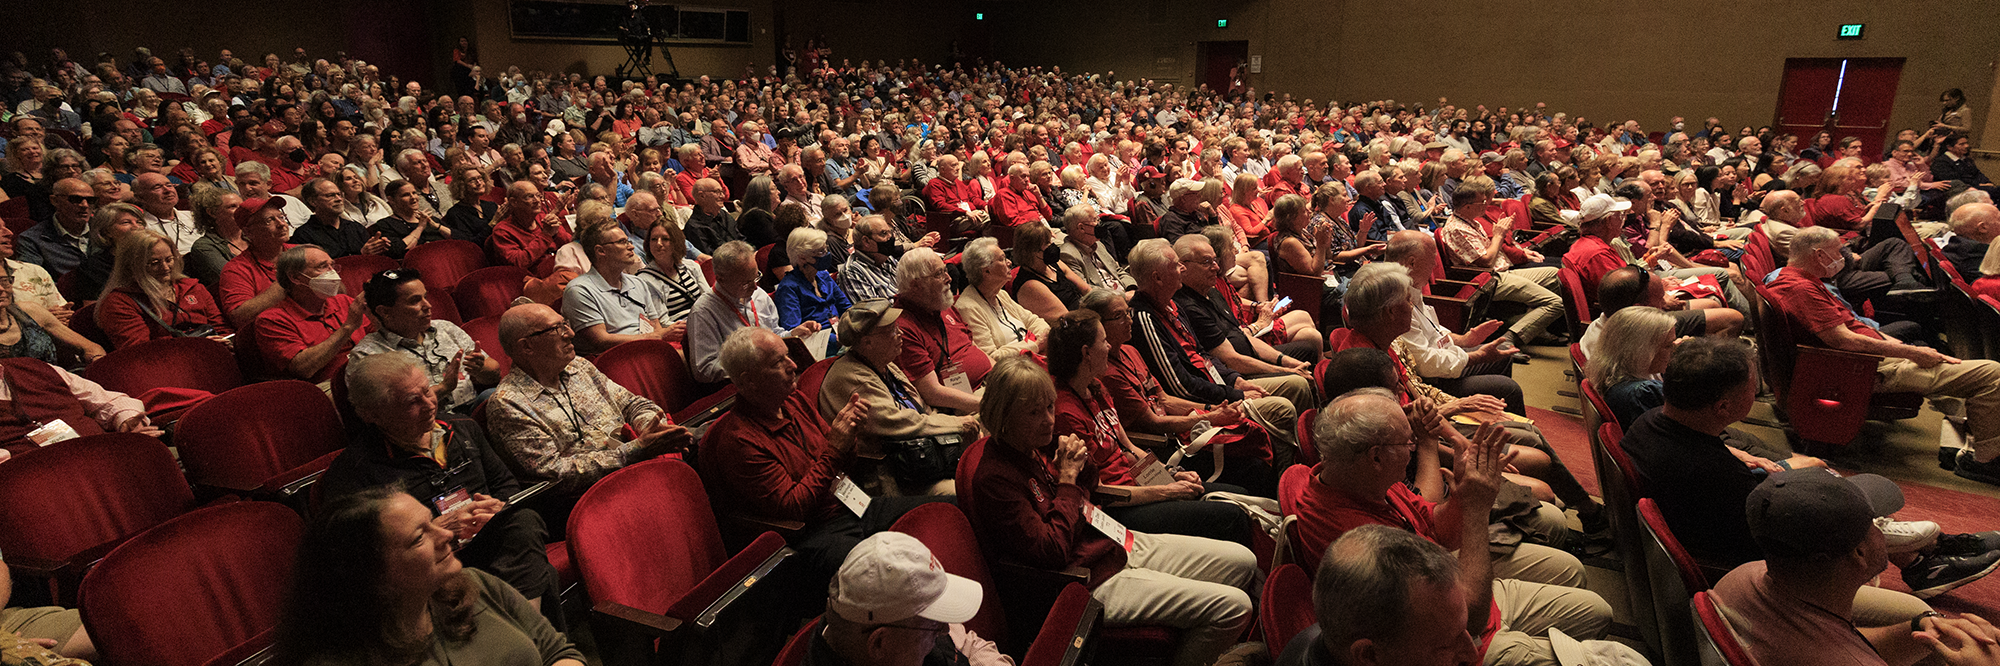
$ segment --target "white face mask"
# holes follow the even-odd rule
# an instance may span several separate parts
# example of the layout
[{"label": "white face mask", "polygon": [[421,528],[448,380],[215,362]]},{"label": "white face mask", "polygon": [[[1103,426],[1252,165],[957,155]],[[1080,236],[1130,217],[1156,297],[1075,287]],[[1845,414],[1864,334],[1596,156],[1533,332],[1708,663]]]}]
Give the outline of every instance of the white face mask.
[{"label": "white face mask", "polygon": [[1844,268],[1846,261],[1844,254],[1829,261],[1825,266],[1825,274],[1830,277],[1837,274]]},{"label": "white face mask", "polygon": [[343,287],[343,281],[337,270],[331,269],[317,276],[310,278],[308,285],[311,290],[322,297],[327,298],[340,293]]}]

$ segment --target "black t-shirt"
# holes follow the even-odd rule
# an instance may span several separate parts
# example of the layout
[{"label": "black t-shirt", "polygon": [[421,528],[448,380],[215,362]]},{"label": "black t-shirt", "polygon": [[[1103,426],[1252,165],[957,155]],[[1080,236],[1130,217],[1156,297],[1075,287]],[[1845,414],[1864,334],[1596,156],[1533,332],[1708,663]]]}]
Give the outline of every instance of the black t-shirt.
[{"label": "black t-shirt", "polygon": [[1723,438],[1698,432],[1664,415],[1659,407],[1642,414],[1625,432],[1619,446],[1630,456],[1638,474],[1676,537],[1698,561],[1727,568],[1764,558],[1747,525],[1745,506],[1749,493],[1764,480],[1764,473],[1748,468],[1728,451]]},{"label": "black t-shirt", "polygon": [[450,208],[444,215],[444,225],[452,230],[453,239],[468,241],[483,247],[486,239],[491,232],[490,222],[497,212],[498,205],[492,202],[484,201],[467,202],[461,201]]},{"label": "black t-shirt", "polygon": [[[316,215],[292,233],[291,242],[298,244],[312,244],[318,246],[333,258],[361,254],[364,246],[375,232],[369,228],[350,221],[340,221],[337,229]],[[399,238],[391,244],[400,245]]]},{"label": "black t-shirt", "polygon": [[1254,351],[1240,324],[1226,304],[1216,301],[1216,290],[1210,289],[1204,294],[1198,294],[1185,286],[1176,292],[1174,300],[1184,316],[1196,338],[1198,344],[1205,353],[1226,341],[1240,354],[1254,357]]}]

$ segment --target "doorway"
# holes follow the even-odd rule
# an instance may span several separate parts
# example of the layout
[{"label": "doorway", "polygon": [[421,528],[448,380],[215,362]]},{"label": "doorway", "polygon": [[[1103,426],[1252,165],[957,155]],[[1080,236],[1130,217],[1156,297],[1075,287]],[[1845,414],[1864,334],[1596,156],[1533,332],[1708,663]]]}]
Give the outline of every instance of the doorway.
[{"label": "doorway", "polygon": [[1889,121],[1905,58],[1787,58],[1773,128],[1776,133],[1797,135],[1800,149],[1809,148],[1812,137],[1821,131],[1829,131],[1836,142],[1847,136],[1859,137],[1863,143],[1863,155],[1880,156],[1886,140]]},{"label": "doorway", "polygon": [[1198,83],[1206,84],[1211,91],[1226,93],[1230,88],[1230,76],[1232,70],[1242,63],[1246,77],[1249,46],[1247,39],[1238,41],[1205,41],[1197,43],[1197,69],[1199,73]]}]

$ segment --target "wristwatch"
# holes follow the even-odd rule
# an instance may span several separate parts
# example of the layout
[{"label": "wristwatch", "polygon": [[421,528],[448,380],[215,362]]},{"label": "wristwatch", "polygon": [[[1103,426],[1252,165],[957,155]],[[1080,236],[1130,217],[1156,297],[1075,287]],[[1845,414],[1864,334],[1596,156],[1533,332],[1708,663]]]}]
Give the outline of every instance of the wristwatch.
[{"label": "wristwatch", "polygon": [[1923,613],[1912,618],[1910,622],[1909,630],[1913,633],[1923,630],[1921,624],[1924,619],[1935,617],[1944,617],[1943,614],[1937,611],[1931,610]]}]

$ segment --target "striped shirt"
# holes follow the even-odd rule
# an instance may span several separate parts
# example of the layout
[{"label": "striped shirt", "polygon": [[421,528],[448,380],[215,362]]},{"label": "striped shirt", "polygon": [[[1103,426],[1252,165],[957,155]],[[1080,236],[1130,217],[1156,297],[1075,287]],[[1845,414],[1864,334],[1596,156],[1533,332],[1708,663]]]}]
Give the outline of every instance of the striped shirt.
[{"label": "striped shirt", "polygon": [[868,253],[856,251],[839,267],[838,282],[853,302],[895,297],[898,290],[895,278],[895,272],[899,262],[895,257],[887,257],[879,264],[869,258]]}]

